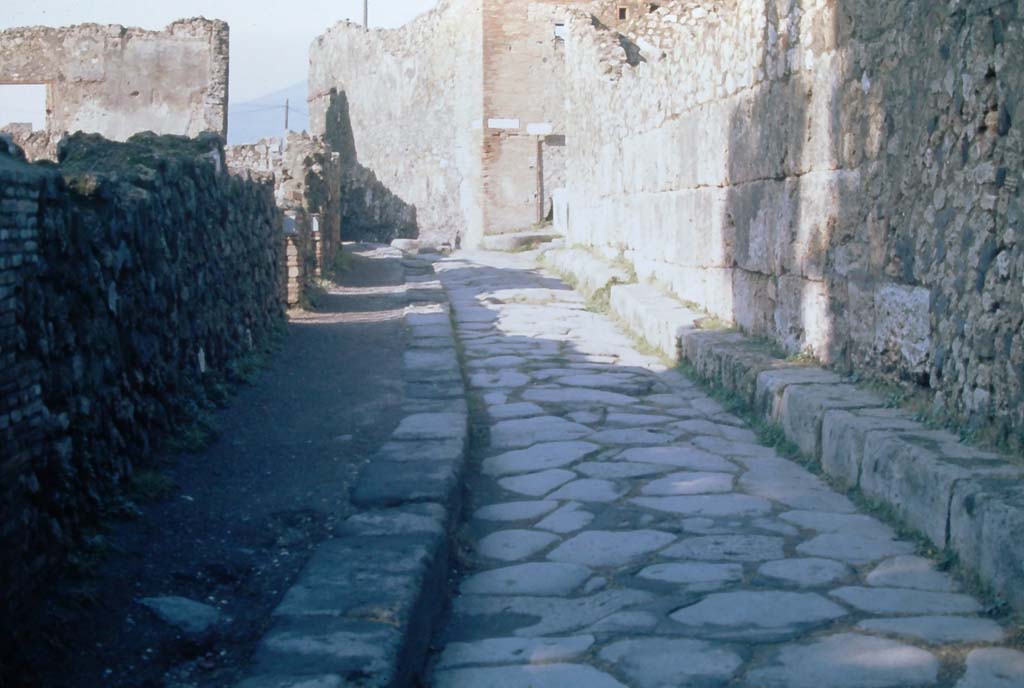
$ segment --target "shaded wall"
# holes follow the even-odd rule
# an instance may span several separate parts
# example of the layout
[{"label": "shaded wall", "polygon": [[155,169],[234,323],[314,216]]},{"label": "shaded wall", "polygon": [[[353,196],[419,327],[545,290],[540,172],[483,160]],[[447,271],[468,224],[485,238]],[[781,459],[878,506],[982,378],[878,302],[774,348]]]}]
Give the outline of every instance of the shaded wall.
[{"label": "shaded wall", "polygon": [[310,98],[311,131],[335,144],[348,176],[346,210],[343,220],[348,237],[386,239],[392,236],[417,234],[428,242],[455,243],[482,226],[479,191],[481,131],[473,125],[480,122],[481,0],[441,0],[437,8],[399,29],[365,31],[358,25],[340,22],[317,39],[311,47]]},{"label": "shaded wall", "polygon": [[279,288],[280,218],[270,185],[241,180],[225,172],[220,137],[182,138],[141,135],[122,145],[79,133],[64,140],[61,166],[28,165],[0,151],[0,452],[0,613],[5,631],[14,632],[9,617],[32,601],[32,592],[53,574],[64,553],[101,508],[112,487],[146,464],[155,447],[201,400],[204,381],[224,375],[235,361],[265,344],[283,319]]},{"label": "shaded wall", "polygon": [[806,351],[835,366],[933,392],[934,410],[970,428],[992,427],[1006,440],[1024,428],[1024,254],[1019,242],[1024,69],[1024,20],[1020,3],[892,0],[763,1],[752,3],[724,0],[695,3],[668,2],[659,10],[615,32],[601,28],[582,12],[572,17],[568,47],[569,91],[568,231],[570,240],[631,261],[641,275],[754,334],[770,337],[791,352]]},{"label": "shaded wall", "polygon": [[66,28],[26,27],[0,31],[0,84],[47,84],[47,130],[56,134],[80,131],[101,134],[113,140],[123,140],[139,131],[194,136],[208,130],[225,136],[227,130],[229,29],[225,22],[199,18],[176,21],[161,32],[111,25],[85,24]]}]

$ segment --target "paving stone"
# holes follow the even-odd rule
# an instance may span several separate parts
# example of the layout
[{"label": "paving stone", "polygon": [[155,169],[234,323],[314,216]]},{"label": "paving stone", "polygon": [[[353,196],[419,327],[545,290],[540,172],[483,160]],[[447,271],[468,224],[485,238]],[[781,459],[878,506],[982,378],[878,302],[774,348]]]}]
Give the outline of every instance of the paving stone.
[{"label": "paving stone", "polygon": [[649,464],[612,461],[602,462],[585,462],[577,464],[574,469],[590,477],[612,479],[620,479],[646,476],[664,473],[667,468],[664,466]]},{"label": "paving stone", "polygon": [[655,628],[660,621],[659,617],[648,611],[621,611],[610,615],[598,621],[589,628],[591,632],[606,634],[612,632],[636,632],[645,631]]},{"label": "paving stone", "polygon": [[531,530],[514,529],[494,532],[484,537],[477,543],[476,551],[483,556],[504,561],[518,561],[533,555],[558,541],[558,537],[550,533]]},{"label": "paving stone", "polygon": [[637,403],[636,398],[618,393],[592,389],[563,387],[551,389],[546,388],[536,389],[530,389],[523,393],[523,400],[542,403],[571,404],[606,404],[612,406],[625,406]]},{"label": "paving stone", "polygon": [[900,556],[883,562],[867,575],[866,580],[867,584],[874,586],[910,588],[924,590],[946,592],[954,592],[959,590],[959,585],[947,574],[936,570],[934,563],[927,559],[915,556]]},{"label": "paving stone", "polygon": [[592,513],[582,508],[581,504],[574,502],[569,502],[536,524],[537,528],[561,534],[565,534],[577,531],[587,526],[594,518]]},{"label": "paving stone", "polygon": [[353,534],[367,536],[423,533],[437,535],[443,534],[445,530],[446,511],[440,504],[432,503],[406,505],[399,508],[382,510],[364,511],[354,515],[345,521],[345,530]]},{"label": "paving stone", "polygon": [[730,472],[738,471],[739,467],[727,460],[719,456],[693,447],[683,446],[669,446],[667,447],[651,447],[627,449],[614,458],[619,461],[665,465],[680,468],[699,471]]},{"label": "paving stone", "polygon": [[847,613],[843,608],[815,593],[803,593],[779,591],[740,591],[709,594],[700,602],[672,613],[670,617],[675,621],[693,629],[693,633],[729,637],[772,637],[781,632],[790,632],[803,627],[818,625],[844,617]]},{"label": "paving stone", "polygon": [[546,500],[535,500],[533,501],[522,501],[493,504],[482,507],[474,513],[474,518],[482,520],[511,522],[535,519],[553,510],[559,506],[558,502]]},{"label": "paving stone", "polygon": [[677,472],[646,484],[641,490],[641,494],[653,496],[688,495],[715,493],[724,493],[732,491],[734,476],[729,473],[685,472]]},{"label": "paving stone", "polygon": [[604,419],[606,414],[601,410],[587,410],[576,411],[568,414],[568,417],[575,422],[588,425],[596,425],[601,423]]},{"label": "paving stone", "polygon": [[714,535],[686,538],[661,552],[662,556],[675,559],[693,559],[711,561],[760,561],[780,559],[784,556],[783,551],[784,541],[782,537],[759,535]]},{"label": "paving stone", "polygon": [[633,688],[676,688],[690,685],[712,687],[726,684],[741,666],[742,660],[737,654],[702,641],[684,639],[646,638],[619,641],[605,647],[599,653],[599,657],[627,678]]},{"label": "paving stone", "polygon": [[770,513],[772,509],[771,503],[765,499],[742,494],[726,494],[724,495],[706,495],[663,497],[641,497],[630,499],[632,503],[648,508],[669,513],[694,516],[739,516]]},{"label": "paving stone", "polygon": [[510,388],[526,386],[529,382],[529,376],[518,372],[504,370],[497,372],[485,372],[475,373],[470,376],[470,385],[475,388],[481,389],[494,388]]},{"label": "paving stone", "polygon": [[938,676],[939,662],[933,655],[921,649],[895,641],[856,634],[845,633],[831,636],[810,644],[783,647],[776,655],[773,666],[754,669],[747,674],[747,682],[760,688],[896,688],[934,685]]},{"label": "paving stone", "polygon": [[525,447],[544,442],[569,441],[577,439],[592,432],[588,427],[554,416],[540,416],[530,418],[507,420],[494,424],[490,431],[490,446],[495,449],[508,449]]},{"label": "paving stone", "polygon": [[606,425],[612,427],[618,426],[627,427],[639,427],[653,425],[664,425],[674,420],[668,416],[645,414],[614,412],[608,414],[605,420]]},{"label": "paving stone", "polygon": [[781,534],[787,536],[795,536],[799,534],[798,529],[775,518],[769,517],[754,519],[750,524],[757,528]]},{"label": "paving stone", "polygon": [[542,496],[577,477],[574,472],[562,469],[549,469],[551,470],[505,478],[498,481],[501,486],[507,490],[531,496]]},{"label": "paving stone", "polygon": [[972,613],[980,611],[980,604],[968,595],[894,588],[848,586],[831,591],[831,595],[860,610],[875,614],[894,614],[915,615]]},{"label": "paving stone", "polygon": [[758,462],[755,468],[751,469],[740,478],[739,487],[748,493],[774,500],[795,509],[853,513],[857,509],[846,497],[831,490],[819,479],[791,462],[782,459]]},{"label": "paving stone", "polygon": [[593,530],[581,533],[568,540],[548,554],[549,560],[578,563],[590,566],[623,566],[663,548],[676,539],[674,534],[652,530],[610,531]]},{"label": "paving stone", "polygon": [[507,393],[502,391],[492,391],[484,394],[483,399],[488,406],[502,405],[507,403],[509,398]]},{"label": "paving stone", "polygon": [[220,622],[221,616],[220,611],[215,607],[187,598],[179,596],[163,596],[161,597],[149,597],[138,599],[139,603],[148,608],[162,621],[190,635],[201,635]]},{"label": "paving stone", "polygon": [[876,634],[906,636],[919,639],[933,644],[970,643],[999,643],[1005,639],[1005,633],[998,623],[990,619],[958,616],[916,616],[895,618],[875,618],[864,620],[857,624],[857,629]]},{"label": "paving stone", "polygon": [[653,428],[625,428],[621,429],[607,429],[592,434],[587,438],[591,441],[606,445],[663,445],[671,442],[676,438],[676,434],[668,434]]},{"label": "paving stone", "polygon": [[816,587],[830,584],[852,575],[852,570],[844,564],[830,559],[812,558],[794,558],[768,562],[762,565],[757,571],[762,575],[790,582],[803,587]]},{"label": "paving stone", "polygon": [[967,657],[967,669],[963,678],[957,683],[955,688],[1018,688],[1024,684],[1024,653],[1006,648],[979,648],[970,652]]},{"label": "paving stone", "polygon": [[743,566],[739,564],[723,564],[695,562],[685,563],[663,563],[646,567],[637,574],[641,578],[663,582],[681,584],[700,584],[713,583],[722,584],[739,581],[743,576]]},{"label": "paving stone", "polygon": [[444,670],[435,673],[433,685],[437,688],[565,688],[569,686],[587,686],[587,688],[627,688],[608,675],[587,665],[565,664],[539,664],[535,665]]},{"label": "paving stone", "polygon": [[561,638],[491,638],[473,642],[454,642],[447,645],[441,655],[437,665],[440,669],[474,665],[539,664],[547,664],[572,660],[584,654],[594,645],[595,639],[593,635],[581,635]]},{"label": "paving stone", "polygon": [[506,355],[502,356],[497,356],[480,359],[472,360],[468,362],[469,369],[492,368],[513,368],[518,367],[526,363],[528,359],[521,356]]},{"label": "paving stone", "polygon": [[737,459],[748,458],[779,458],[777,452],[772,448],[751,442],[738,442],[719,437],[705,436],[697,436],[691,441],[693,445],[701,449],[715,454]]},{"label": "paving stone", "polygon": [[462,594],[508,595],[512,594],[533,595],[569,595],[591,576],[591,571],[587,567],[573,564],[542,562],[533,562],[480,572],[472,575],[464,581],[460,588]]},{"label": "paving stone", "polygon": [[467,434],[467,418],[464,414],[454,413],[425,413],[405,416],[391,436],[395,439],[399,440],[408,439],[447,439],[463,437]]},{"label": "paving stone", "polygon": [[798,545],[796,549],[802,555],[835,559],[854,564],[868,564],[891,556],[911,554],[915,548],[910,542],[870,536],[853,533],[827,533],[815,537]]},{"label": "paving stone", "polygon": [[622,609],[649,603],[655,598],[649,593],[636,590],[616,590],[602,591],[589,596],[572,598],[513,596],[460,596],[453,601],[453,608],[457,618],[481,619],[485,627],[503,618],[513,621],[518,625],[512,635],[519,637],[549,636],[574,631],[590,625]]},{"label": "paving stone", "polygon": [[482,466],[484,474],[497,476],[524,473],[530,473],[547,469],[563,467],[571,464],[600,449],[598,445],[587,442],[556,442],[537,444],[527,449],[515,450],[485,459]]},{"label": "paving stone", "polygon": [[848,533],[880,539],[896,539],[896,534],[894,530],[877,519],[868,515],[799,510],[782,513],[780,518],[801,528],[827,533]]},{"label": "paving stone", "polygon": [[613,502],[623,495],[626,491],[610,481],[601,479],[586,478],[568,483],[549,495],[549,499],[562,500],[574,500],[582,502]]},{"label": "paving stone", "polygon": [[543,415],[545,413],[542,407],[532,403],[526,402],[494,405],[488,407],[487,412],[491,419],[499,420],[537,416]]}]

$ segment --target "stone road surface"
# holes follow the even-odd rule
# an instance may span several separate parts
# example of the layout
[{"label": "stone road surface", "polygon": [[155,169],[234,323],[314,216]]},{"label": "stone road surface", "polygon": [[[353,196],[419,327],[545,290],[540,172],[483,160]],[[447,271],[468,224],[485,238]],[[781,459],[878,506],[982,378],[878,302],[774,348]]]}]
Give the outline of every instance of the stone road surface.
[{"label": "stone road surface", "polygon": [[884,523],[865,513],[804,468],[756,442],[754,433],[691,382],[636,348],[608,317],[587,310],[581,296],[535,270],[532,254],[466,253],[436,266],[451,298],[472,392],[483,401],[490,441],[473,463],[466,532],[472,552],[431,672],[434,688],[492,688],[742,686],[773,688],[855,688],[921,686],[1007,688],[1024,686],[1024,653],[1005,647],[1007,631],[983,613],[982,604]]}]

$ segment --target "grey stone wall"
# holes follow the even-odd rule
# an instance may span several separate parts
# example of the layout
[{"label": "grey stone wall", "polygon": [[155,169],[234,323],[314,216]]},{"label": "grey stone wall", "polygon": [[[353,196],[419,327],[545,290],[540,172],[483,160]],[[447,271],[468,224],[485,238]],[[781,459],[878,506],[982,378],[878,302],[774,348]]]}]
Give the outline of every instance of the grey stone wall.
[{"label": "grey stone wall", "polygon": [[13,616],[54,568],[113,487],[146,462],[163,439],[202,398],[204,382],[224,375],[233,361],[265,343],[282,320],[279,290],[280,215],[270,187],[226,174],[220,137],[183,138],[140,135],[121,145],[78,133],[62,142],[60,167],[29,165],[0,151],[0,439],[0,591],[0,613]]},{"label": "grey stone wall", "polygon": [[323,138],[301,133],[290,132],[285,140],[267,139],[257,143],[227,147],[225,152],[228,169],[234,174],[244,177],[273,175],[275,203],[284,211],[290,234],[283,254],[286,298],[289,306],[298,305],[310,279],[332,271],[340,251],[344,193],[343,171],[340,154],[333,151]]},{"label": "grey stone wall", "polygon": [[436,8],[399,29],[365,31],[359,25],[342,22],[329,29],[311,45],[310,100],[311,132],[324,136],[341,155],[346,177],[343,224],[348,238],[386,240],[400,236],[417,236],[429,243],[453,243],[482,227],[480,196],[482,46],[481,0],[441,0]]},{"label": "grey stone wall", "polygon": [[208,131],[227,134],[229,30],[225,22],[197,18],[178,20],[162,31],[91,24],[61,28],[37,26],[0,30],[0,84],[47,84],[47,131],[55,135],[79,131],[101,134],[113,140],[123,140],[140,131],[192,136]]},{"label": "grey stone wall", "polygon": [[1024,251],[1020,245],[1022,149],[1024,145],[1024,1],[766,0],[752,2],[664,2],[658,11],[608,31],[579,11],[570,21],[567,51],[569,112],[567,227],[569,240],[630,261],[639,274],[751,333],[772,338],[790,352],[807,352],[838,368],[932,392],[935,412],[971,430],[995,429],[998,439],[1019,441],[1024,422]]}]

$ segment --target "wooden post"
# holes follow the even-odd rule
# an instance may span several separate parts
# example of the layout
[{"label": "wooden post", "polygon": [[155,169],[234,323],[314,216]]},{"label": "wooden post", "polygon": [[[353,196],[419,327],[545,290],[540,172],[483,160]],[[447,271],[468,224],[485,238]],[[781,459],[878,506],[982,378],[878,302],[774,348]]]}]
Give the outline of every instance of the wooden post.
[{"label": "wooden post", "polygon": [[363,26],[364,30],[368,30],[368,0],[363,0]]}]

